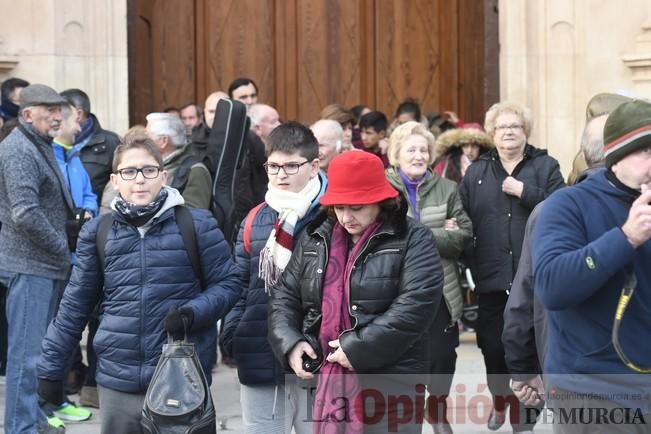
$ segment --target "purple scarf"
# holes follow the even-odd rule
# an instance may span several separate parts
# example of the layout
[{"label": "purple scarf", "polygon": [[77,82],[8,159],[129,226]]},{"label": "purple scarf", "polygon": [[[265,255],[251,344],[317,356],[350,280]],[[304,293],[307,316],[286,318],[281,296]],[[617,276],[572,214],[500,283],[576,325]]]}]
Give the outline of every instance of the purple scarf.
[{"label": "purple scarf", "polygon": [[[349,308],[350,289],[349,285],[350,277],[356,256],[369,238],[377,231],[382,223],[376,222],[367,228],[349,253],[348,250],[349,236],[346,230],[338,222],[334,227],[331,240],[331,249],[324,280],[322,307],[322,321],[319,333],[319,341],[325,358],[329,350],[328,342],[339,338],[341,333],[352,328],[352,324]],[[326,360],[319,372],[313,411],[314,423],[313,434],[360,434],[364,432],[362,416],[363,410],[360,393],[361,388],[356,374],[336,363],[331,363]],[[348,398],[349,407],[342,411],[340,397]],[[344,420],[346,416],[347,409],[348,420]]]},{"label": "purple scarf", "polygon": [[406,189],[407,194],[407,198],[412,208],[413,216],[414,220],[420,221],[420,214],[419,210],[417,206],[417,193],[419,185],[427,178],[428,172],[427,172],[417,181],[412,181],[400,168],[399,173],[404,184]]}]

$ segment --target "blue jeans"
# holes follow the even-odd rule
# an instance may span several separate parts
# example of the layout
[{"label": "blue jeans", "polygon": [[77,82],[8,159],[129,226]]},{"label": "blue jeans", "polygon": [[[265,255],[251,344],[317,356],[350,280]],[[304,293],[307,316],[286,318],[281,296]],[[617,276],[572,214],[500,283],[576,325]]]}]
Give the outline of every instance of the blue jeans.
[{"label": "blue jeans", "polygon": [[42,340],[55,313],[59,293],[65,282],[24,274],[0,272],[0,280],[8,288],[6,306],[8,329],[8,356],[6,376],[5,415],[5,434],[34,434],[37,426],[45,422],[45,414],[40,410],[37,393],[37,367],[41,354]]},{"label": "blue jeans", "polygon": [[7,340],[7,327],[5,307],[6,293],[6,288],[0,282],[0,366],[0,376],[4,377],[6,372],[7,350],[8,343]]}]

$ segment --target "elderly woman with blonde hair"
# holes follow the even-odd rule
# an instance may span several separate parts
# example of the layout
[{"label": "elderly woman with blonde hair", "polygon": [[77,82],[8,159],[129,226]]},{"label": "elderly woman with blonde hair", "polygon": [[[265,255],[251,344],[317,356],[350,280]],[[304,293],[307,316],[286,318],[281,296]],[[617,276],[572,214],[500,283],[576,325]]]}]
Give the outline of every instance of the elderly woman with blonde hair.
[{"label": "elderly woman with blonde hair", "polygon": [[430,394],[437,397],[427,402],[437,402],[436,406],[427,408],[427,415],[436,433],[447,433],[452,432],[446,417],[446,403],[456,366],[456,348],[459,344],[459,333],[456,321],[461,317],[463,301],[460,288],[456,262],[472,232],[472,225],[463,208],[456,183],[438,176],[430,169],[435,157],[434,147],[435,141],[433,134],[423,125],[413,120],[396,127],[389,139],[388,157],[391,165],[386,171],[386,175],[392,186],[402,194],[408,203],[408,215],[428,227],[434,235],[435,245],[440,255],[444,273],[443,300],[437,312],[432,312],[434,318],[430,331],[429,350],[431,378],[428,385]]},{"label": "elderly woman with blonde hair", "polygon": [[[495,148],[480,156],[467,170],[461,184],[460,193],[465,208],[473,224],[473,243],[469,256],[472,260],[470,266],[476,286],[475,292],[478,296],[477,344],[482,351],[488,377],[488,386],[493,398],[494,408],[489,418],[488,429],[498,430],[505,422],[507,404],[517,402],[509,387],[509,374],[505,360],[504,348],[501,338],[504,321],[503,313],[519,262],[526,223],[533,208],[556,190],[564,186],[563,178],[557,161],[548,155],[546,150],[536,148],[528,143],[532,128],[532,119],[529,109],[509,101],[493,104],[486,114],[484,128],[495,144]],[[510,411],[511,421],[523,420],[523,413],[517,414],[519,408],[526,411],[523,406],[512,405]],[[514,431],[532,430],[533,424],[522,423],[512,427]]]}]

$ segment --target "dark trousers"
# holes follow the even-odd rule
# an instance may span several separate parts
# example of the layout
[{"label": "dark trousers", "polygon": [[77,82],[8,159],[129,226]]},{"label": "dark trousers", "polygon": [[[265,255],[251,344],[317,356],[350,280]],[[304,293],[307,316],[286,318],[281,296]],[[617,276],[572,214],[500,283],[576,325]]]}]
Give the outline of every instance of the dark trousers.
[{"label": "dark trousers", "polygon": [[6,288],[0,283],[0,376],[5,376],[6,372],[7,357],[8,339],[8,327],[6,319]]},{"label": "dark trousers", "polygon": [[504,326],[504,318],[503,314],[508,297],[507,292],[494,292],[496,293],[479,294],[478,299],[478,316],[476,333],[477,337],[477,345],[481,349],[487,373],[487,381],[488,387],[493,397],[494,410],[504,411],[509,404],[509,419],[515,432],[519,431],[532,430],[536,422],[527,415],[536,414],[520,403],[510,389],[510,375],[505,360],[504,349],[501,338]]},{"label": "dark trousers", "polygon": [[430,346],[429,350],[430,358],[430,377],[428,387],[428,393],[434,397],[427,402],[437,402],[436,409],[429,408],[427,411],[429,415],[435,422],[440,421],[444,421],[447,410],[446,399],[449,395],[456,367],[456,362],[457,358],[456,349],[459,345],[459,330],[456,324],[450,325],[451,317],[445,301],[441,299],[441,304],[430,329]]}]

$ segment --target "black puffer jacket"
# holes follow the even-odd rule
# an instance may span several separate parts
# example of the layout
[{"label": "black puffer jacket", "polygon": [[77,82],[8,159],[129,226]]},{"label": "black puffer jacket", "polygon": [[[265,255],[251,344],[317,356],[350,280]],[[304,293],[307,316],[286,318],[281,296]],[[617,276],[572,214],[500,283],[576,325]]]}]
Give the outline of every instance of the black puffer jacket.
[{"label": "black puffer jacket", "polygon": [[473,242],[467,258],[479,293],[501,292],[510,290],[516,272],[528,217],[535,206],[565,184],[557,161],[548,155],[546,150],[539,149],[527,144],[524,151],[524,157],[510,175],[525,184],[521,199],[502,192],[502,184],[509,175],[502,166],[497,150],[493,149],[482,156],[468,168],[460,188],[461,200],[473,224]]},{"label": "black puffer jacket", "polygon": [[[385,222],[362,249],[356,260],[350,279],[350,312],[353,317],[354,329],[341,334],[340,341],[342,348],[357,373],[418,373],[429,372],[427,331],[442,299],[443,274],[433,235],[429,229],[405,216],[403,210],[389,222]],[[272,290],[269,305],[269,341],[278,359],[288,369],[287,355],[299,341],[306,340],[319,352],[318,335],[322,319],[322,290],[330,242],[335,220],[322,213],[307,229],[301,237],[289,263],[276,287]]]}]

